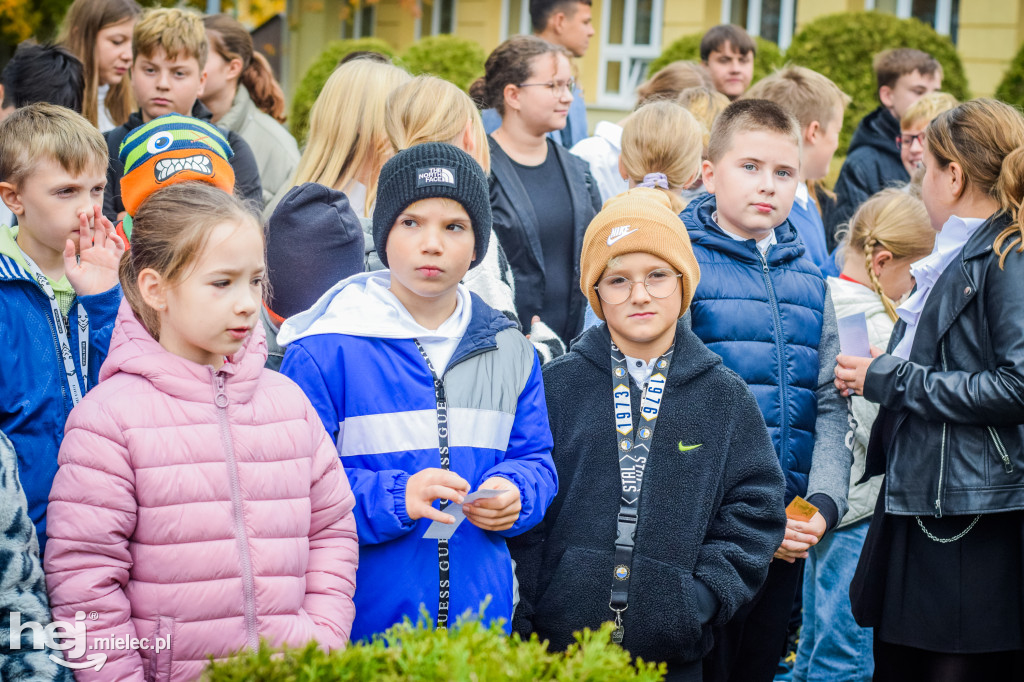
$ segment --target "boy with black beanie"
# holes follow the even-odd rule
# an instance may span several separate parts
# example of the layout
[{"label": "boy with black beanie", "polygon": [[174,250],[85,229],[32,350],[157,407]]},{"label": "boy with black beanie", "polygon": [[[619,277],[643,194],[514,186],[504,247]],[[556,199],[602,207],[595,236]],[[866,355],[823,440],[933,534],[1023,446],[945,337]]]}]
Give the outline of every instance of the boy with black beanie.
[{"label": "boy with black beanie", "polygon": [[[357,274],[337,284],[309,309],[286,320],[278,340],[288,347],[281,369],[304,389],[335,441],[355,495],[360,554],[353,641],[368,638],[407,618],[417,620],[422,605],[441,628],[490,597],[485,618],[511,620],[515,601],[513,567],[504,539],[520,534],[539,522],[557,489],[539,362],[531,345],[506,317],[492,309],[459,282],[485,252],[492,228],[488,184],[480,165],[465,152],[446,143],[426,143],[399,152],[382,167],[373,219],[373,238],[386,270]],[[472,502],[465,500],[472,490],[483,495]]]},{"label": "boy with black beanie", "polygon": [[539,527],[510,543],[522,594],[513,627],[524,636],[534,631],[558,650],[573,642],[573,632],[613,619],[619,628],[612,638],[646,661],[667,661],[669,680],[701,680],[701,658],[712,647],[711,625],[724,623],[759,590],[785,529],[783,476],[763,419],[750,390],[691,330],[683,318],[701,275],[684,226],[660,190],[639,187],[609,200],[587,229],[582,248],[580,286],[603,323],[587,330],[565,355],[545,365],[546,396],[554,442],[553,457],[563,485]]}]

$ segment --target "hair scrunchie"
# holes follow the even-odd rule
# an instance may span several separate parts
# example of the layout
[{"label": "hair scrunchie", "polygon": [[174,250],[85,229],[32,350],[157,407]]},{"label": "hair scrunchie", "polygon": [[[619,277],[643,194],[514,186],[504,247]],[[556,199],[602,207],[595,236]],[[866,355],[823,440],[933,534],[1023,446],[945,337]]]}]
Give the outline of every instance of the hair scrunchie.
[{"label": "hair scrunchie", "polygon": [[640,187],[669,189],[669,185],[667,176],[664,173],[657,172],[645,174],[643,181],[638,186]]}]

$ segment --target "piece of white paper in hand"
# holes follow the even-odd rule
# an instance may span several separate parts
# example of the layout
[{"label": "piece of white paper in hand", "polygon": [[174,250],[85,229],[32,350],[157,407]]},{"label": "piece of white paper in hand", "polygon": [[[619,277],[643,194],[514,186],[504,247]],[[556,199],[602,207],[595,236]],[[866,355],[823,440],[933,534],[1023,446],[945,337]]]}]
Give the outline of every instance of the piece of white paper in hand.
[{"label": "piece of white paper in hand", "polygon": [[838,319],[837,324],[841,350],[844,355],[871,358],[865,313],[858,313],[853,315],[846,316]]},{"label": "piece of white paper in hand", "polygon": [[[456,503],[450,503],[443,511],[455,518],[455,522],[451,524],[433,521],[427,529],[422,538],[427,539],[449,539],[465,519],[463,505]],[[472,502],[479,499],[490,498],[509,492],[509,490],[481,489],[467,495],[464,500],[464,504]]]}]

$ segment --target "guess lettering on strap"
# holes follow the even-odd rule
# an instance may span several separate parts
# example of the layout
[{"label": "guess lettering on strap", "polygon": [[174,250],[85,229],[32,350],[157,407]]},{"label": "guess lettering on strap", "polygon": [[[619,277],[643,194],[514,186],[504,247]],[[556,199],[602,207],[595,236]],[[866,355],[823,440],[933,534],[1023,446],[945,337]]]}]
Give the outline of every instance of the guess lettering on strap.
[{"label": "guess lettering on strap", "polygon": [[89,319],[84,307],[79,301],[77,306],[79,335],[78,351],[82,377],[82,381],[80,386],[77,371],[72,354],[70,335],[65,318],[56,300],[56,296],[48,279],[35,262],[22,250],[21,254],[27,263],[29,274],[33,277],[48,299],[60,354],[65,368],[66,378],[74,406],[80,402],[84,393],[88,388],[89,362]]},{"label": "guess lettering on strap", "polygon": [[623,353],[612,342],[611,351],[613,399],[618,449],[621,489],[620,509],[617,519],[617,533],[609,608],[615,613],[615,629],[612,634],[612,641],[621,644],[624,636],[622,614],[628,607],[628,596],[632,567],[632,560],[643,477],[665,389],[667,375],[673,350],[669,350],[656,361],[654,371],[647,384],[641,399],[641,418],[635,435],[632,418],[630,378]]},{"label": "guess lettering on strap", "polygon": [[[446,396],[442,377],[438,376],[425,350],[418,340],[414,340],[418,349],[425,361],[433,379],[435,392],[438,429],[440,464],[445,471],[450,470],[449,433]],[[436,625],[438,629],[447,629],[450,606],[450,562],[449,539],[438,539],[439,589],[438,615]],[[449,500],[440,500],[440,509],[444,510],[449,503]]]}]

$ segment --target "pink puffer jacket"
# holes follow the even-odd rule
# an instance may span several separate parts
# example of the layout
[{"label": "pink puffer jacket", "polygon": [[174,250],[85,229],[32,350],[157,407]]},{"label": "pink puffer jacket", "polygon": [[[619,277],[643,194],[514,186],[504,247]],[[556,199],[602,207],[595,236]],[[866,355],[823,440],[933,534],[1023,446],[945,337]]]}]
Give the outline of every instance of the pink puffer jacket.
[{"label": "pink puffer jacket", "polygon": [[[353,619],[358,546],[351,491],[333,443],[303,392],[288,378],[263,368],[267,350],[261,325],[221,371],[196,364],[165,351],[144,329],[126,303],[122,304],[100,382],[70,414],[49,501],[45,566],[54,619],[74,623],[76,611],[85,612],[89,654],[105,654],[102,668],[76,671],[77,680],[194,680],[200,676],[210,656],[222,658],[266,639],[273,645],[302,646],[314,639],[328,650],[346,645]],[[131,649],[99,638],[147,638],[148,648]],[[157,654],[157,637],[170,644]]]}]

